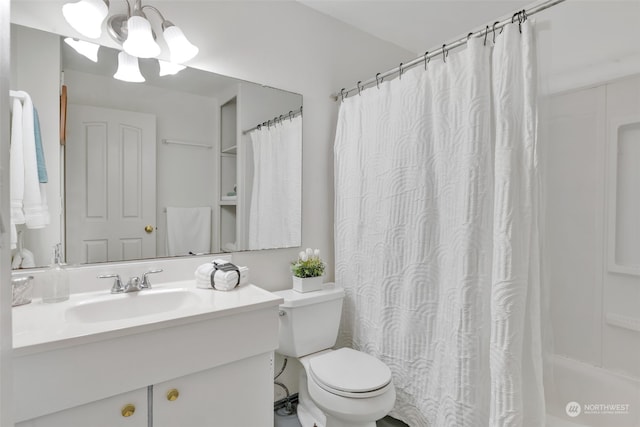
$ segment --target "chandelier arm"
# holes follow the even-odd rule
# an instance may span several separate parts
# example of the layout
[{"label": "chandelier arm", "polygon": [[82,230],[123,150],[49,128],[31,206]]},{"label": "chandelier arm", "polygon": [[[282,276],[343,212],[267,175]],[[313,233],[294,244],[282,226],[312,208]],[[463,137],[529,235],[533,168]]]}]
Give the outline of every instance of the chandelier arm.
[{"label": "chandelier arm", "polygon": [[[165,27],[165,23],[167,23],[167,27],[173,25],[170,21],[166,20],[166,19],[160,11],[155,7],[151,5],[144,5],[140,7],[141,12],[143,9],[148,8],[156,12],[160,17],[162,21],[162,28],[164,31]],[[137,0],[140,1],[142,0]]]},{"label": "chandelier arm", "polygon": [[[131,16],[132,12],[132,8],[130,0],[125,0],[127,5],[127,16]],[[107,1],[109,0],[105,0]]]}]

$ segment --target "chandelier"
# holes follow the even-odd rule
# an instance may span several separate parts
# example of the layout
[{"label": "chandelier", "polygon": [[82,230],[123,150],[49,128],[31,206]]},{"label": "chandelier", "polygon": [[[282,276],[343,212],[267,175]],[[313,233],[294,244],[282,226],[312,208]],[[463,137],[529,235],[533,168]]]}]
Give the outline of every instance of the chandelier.
[{"label": "chandelier", "polygon": [[[156,41],[151,22],[144,12],[149,10],[153,11],[160,17],[162,33],[165,42],[169,49],[170,57],[170,62],[160,61],[161,68],[177,70],[184,68],[181,64],[195,57],[200,50],[188,40],[181,29],[166,19],[156,7],[142,4],[142,0],[126,0],[127,6],[127,14],[115,14],[109,17],[106,24],[108,34],[116,41],[122,45],[123,50],[118,57],[118,70],[113,77],[127,81],[145,81],[139,72],[138,58],[157,58],[161,52],[161,48]],[[67,3],[63,5],[62,12],[67,22],[78,32],[88,38],[96,39],[102,35],[102,25],[109,12],[109,0],[81,0],[74,3]]]}]

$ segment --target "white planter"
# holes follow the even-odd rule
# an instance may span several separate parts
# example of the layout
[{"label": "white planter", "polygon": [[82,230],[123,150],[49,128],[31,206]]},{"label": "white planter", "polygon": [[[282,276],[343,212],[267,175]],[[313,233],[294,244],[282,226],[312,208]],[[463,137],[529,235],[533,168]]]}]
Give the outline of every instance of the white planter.
[{"label": "white planter", "polygon": [[307,292],[316,291],[322,289],[323,282],[323,278],[322,276],[306,278],[300,278],[292,275],[293,283],[293,288],[295,291],[303,293]]}]

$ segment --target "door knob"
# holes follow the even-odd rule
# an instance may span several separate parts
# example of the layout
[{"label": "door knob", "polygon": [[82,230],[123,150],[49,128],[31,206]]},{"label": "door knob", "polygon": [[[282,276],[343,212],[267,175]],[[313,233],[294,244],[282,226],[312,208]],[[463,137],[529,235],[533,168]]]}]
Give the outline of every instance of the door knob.
[{"label": "door knob", "polygon": [[121,408],[121,413],[123,417],[129,417],[133,415],[135,411],[135,406],[132,404],[128,404]]},{"label": "door knob", "polygon": [[176,401],[179,396],[179,392],[176,388],[169,390],[166,395],[168,401]]},{"label": "door knob", "polygon": [[148,233],[152,233],[154,228],[152,225],[146,225],[144,228],[145,232]]}]

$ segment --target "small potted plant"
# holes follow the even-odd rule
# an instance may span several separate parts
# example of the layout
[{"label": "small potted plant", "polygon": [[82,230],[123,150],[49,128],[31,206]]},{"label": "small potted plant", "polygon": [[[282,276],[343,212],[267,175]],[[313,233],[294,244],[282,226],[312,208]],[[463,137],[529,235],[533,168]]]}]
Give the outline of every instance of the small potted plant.
[{"label": "small potted plant", "polygon": [[320,257],[320,253],[319,249],[312,250],[310,247],[299,253],[297,260],[291,263],[291,268],[293,275],[293,290],[300,292],[308,292],[318,290],[322,288],[322,278],[325,268],[325,264]]}]

